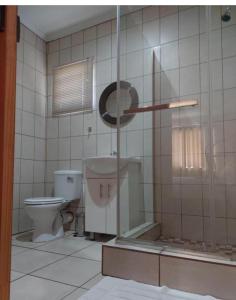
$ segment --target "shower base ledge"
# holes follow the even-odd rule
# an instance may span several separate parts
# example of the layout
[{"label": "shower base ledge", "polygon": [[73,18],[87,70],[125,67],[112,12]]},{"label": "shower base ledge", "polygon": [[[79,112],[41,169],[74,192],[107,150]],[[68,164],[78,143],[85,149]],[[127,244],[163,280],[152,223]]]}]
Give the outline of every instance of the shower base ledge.
[{"label": "shower base ledge", "polygon": [[102,252],[102,274],[123,279],[129,279],[148,284],[159,286],[163,286],[188,292],[204,295],[211,295],[219,299],[230,300],[235,300],[236,290],[236,262],[227,260],[221,259],[210,254],[206,254],[202,255],[186,251],[173,252],[157,246],[154,248],[149,245],[131,243],[120,239],[115,239],[103,245]]}]

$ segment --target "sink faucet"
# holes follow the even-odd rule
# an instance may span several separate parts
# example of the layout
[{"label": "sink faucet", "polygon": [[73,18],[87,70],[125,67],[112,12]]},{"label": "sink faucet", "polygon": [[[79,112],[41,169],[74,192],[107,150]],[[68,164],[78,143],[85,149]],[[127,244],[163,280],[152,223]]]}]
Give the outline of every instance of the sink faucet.
[{"label": "sink faucet", "polygon": [[112,151],[111,154],[111,156],[116,156],[117,155],[117,151]]}]

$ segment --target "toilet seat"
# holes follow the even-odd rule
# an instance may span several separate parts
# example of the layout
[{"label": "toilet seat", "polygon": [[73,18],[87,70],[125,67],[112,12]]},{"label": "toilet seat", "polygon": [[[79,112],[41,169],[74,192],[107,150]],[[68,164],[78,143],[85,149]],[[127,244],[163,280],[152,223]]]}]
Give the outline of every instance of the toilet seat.
[{"label": "toilet seat", "polygon": [[47,205],[63,203],[65,202],[65,200],[64,198],[56,197],[39,197],[37,198],[29,198],[24,200],[24,203],[27,205]]}]

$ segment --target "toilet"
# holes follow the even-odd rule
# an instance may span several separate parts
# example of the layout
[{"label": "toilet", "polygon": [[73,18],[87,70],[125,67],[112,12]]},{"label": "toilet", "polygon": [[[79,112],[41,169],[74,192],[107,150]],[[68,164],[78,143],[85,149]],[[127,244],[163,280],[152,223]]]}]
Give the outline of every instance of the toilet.
[{"label": "toilet", "polygon": [[82,189],[82,172],[75,170],[60,170],[54,172],[54,197],[47,197],[29,198],[24,200],[25,208],[27,215],[33,220],[35,228],[33,235],[32,242],[41,242],[53,240],[60,237],[64,236],[63,223],[62,213],[62,209],[66,207],[70,202],[74,200],[81,199]]}]

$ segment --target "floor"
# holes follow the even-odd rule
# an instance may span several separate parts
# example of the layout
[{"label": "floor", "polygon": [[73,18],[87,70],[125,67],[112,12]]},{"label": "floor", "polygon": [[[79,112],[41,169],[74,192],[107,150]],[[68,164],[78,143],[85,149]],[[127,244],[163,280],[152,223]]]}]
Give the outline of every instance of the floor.
[{"label": "floor", "polygon": [[11,300],[76,300],[102,279],[101,270],[101,253],[102,243],[87,240],[83,237],[73,237],[72,232],[68,232],[65,237],[46,243],[31,243],[29,237],[25,236],[19,240],[19,236],[14,236],[12,242],[12,252],[11,293]]}]

